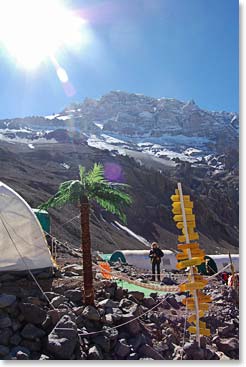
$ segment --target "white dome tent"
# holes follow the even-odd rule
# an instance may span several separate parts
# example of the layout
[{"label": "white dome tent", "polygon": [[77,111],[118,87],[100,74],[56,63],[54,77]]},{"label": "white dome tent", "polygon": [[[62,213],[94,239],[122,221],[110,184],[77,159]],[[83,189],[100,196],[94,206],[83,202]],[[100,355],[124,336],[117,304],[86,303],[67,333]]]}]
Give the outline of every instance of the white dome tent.
[{"label": "white dome tent", "polygon": [[[111,256],[109,261],[113,263],[119,261],[126,264],[132,265],[139,269],[146,270],[151,270],[151,262],[149,256],[149,250],[116,250]],[[177,264],[176,253],[172,251],[168,250],[162,250],[164,254],[163,258],[161,260],[161,265],[163,270],[167,271],[177,271],[176,264]],[[215,273],[222,270],[226,265],[230,264],[229,255],[227,254],[223,254],[219,255],[206,255],[206,259],[212,261]],[[239,254],[232,254],[231,256],[235,271],[238,272],[239,270]],[[200,265],[199,269],[202,273],[206,274],[205,264],[204,266]]]},{"label": "white dome tent", "polygon": [[0,255],[0,273],[8,271],[14,272],[31,270],[34,271],[54,268],[53,267],[52,257],[48,248],[44,233],[38,220],[30,207],[23,198],[7,185],[0,181]]},{"label": "white dome tent", "polygon": [[[152,270],[152,267],[151,262],[149,256],[149,250],[116,250],[112,255],[110,259],[111,262],[115,262],[120,261],[123,263],[127,263],[136,267],[140,269],[147,270]],[[169,250],[162,250],[164,254],[164,255],[161,261],[161,264],[166,271],[170,271],[177,268],[176,267],[177,262],[175,253]]]}]

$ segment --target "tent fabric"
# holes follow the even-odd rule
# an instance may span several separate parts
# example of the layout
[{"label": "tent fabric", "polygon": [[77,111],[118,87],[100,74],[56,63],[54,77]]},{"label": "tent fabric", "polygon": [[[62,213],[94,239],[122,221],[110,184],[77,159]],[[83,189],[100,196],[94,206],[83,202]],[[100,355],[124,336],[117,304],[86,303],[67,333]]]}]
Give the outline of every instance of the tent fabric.
[{"label": "tent fabric", "polygon": [[2,182],[0,182],[0,255],[0,272],[7,271],[24,271],[29,270],[49,268],[53,267],[52,259],[41,225],[30,207],[23,198],[12,189]]},{"label": "tent fabric", "polygon": [[[215,262],[219,271],[224,267],[230,263],[229,255],[227,254],[223,254],[219,255],[209,255],[209,257],[213,259]],[[231,254],[231,258],[236,272],[239,272],[239,254]],[[230,270],[231,269],[227,270],[230,271]]]},{"label": "tent fabric", "polygon": [[[214,274],[218,272],[218,268],[215,261],[209,256],[207,254],[205,257],[205,260],[208,260],[208,266],[210,267]],[[206,264],[204,261],[202,264],[197,267],[198,268],[198,272],[204,275],[210,275],[207,272]]]}]

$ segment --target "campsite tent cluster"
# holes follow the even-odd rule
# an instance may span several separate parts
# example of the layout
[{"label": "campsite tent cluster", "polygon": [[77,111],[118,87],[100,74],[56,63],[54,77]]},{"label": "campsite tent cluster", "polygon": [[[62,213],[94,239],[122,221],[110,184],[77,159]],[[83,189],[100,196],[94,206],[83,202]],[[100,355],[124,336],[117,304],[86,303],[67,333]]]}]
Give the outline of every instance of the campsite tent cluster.
[{"label": "campsite tent cluster", "polygon": [[[30,270],[35,271],[53,268],[53,261],[49,250],[47,244],[43,230],[37,217],[38,213],[33,210],[19,194],[5,184],[0,181],[0,252],[1,256],[0,265],[0,272],[8,271],[25,271]],[[151,266],[148,255],[149,250],[116,250],[108,260],[112,262],[119,261],[138,267],[137,268],[149,270]],[[207,256],[215,272],[219,271],[224,266],[229,263],[228,254],[223,255],[211,255]],[[168,271],[175,270],[177,261],[174,251],[164,250],[163,268]],[[235,266],[235,270],[239,272],[239,255],[232,255],[232,259]],[[48,225],[46,220],[43,227]]]}]

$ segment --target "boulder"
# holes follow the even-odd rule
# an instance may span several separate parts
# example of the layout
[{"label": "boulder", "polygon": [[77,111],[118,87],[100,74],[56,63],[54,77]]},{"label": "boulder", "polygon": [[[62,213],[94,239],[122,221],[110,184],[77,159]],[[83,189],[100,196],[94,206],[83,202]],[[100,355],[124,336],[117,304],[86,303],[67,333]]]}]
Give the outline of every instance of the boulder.
[{"label": "boulder", "polygon": [[29,356],[28,354],[21,351],[18,351],[16,354],[16,359],[19,360],[29,360]]},{"label": "boulder", "polygon": [[15,345],[17,345],[15,346],[19,345],[22,339],[19,333],[17,333],[13,335],[10,339],[10,344]]},{"label": "boulder", "polygon": [[99,307],[110,308],[117,308],[119,306],[119,302],[111,300],[112,299],[105,299],[101,301],[98,304]]},{"label": "boulder", "polygon": [[143,306],[148,308],[152,308],[156,303],[154,299],[151,297],[145,297],[142,302]]},{"label": "boulder", "polygon": [[143,292],[135,291],[132,291],[128,292],[128,294],[133,296],[137,301],[142,301],[144,297],[144,293]]},{"label": "boulder", "polygon": [[0,281],[3,282],[13,281],[15,280],[15,276],[11,274],[4,274],[0,276]]},{"label": "boulder", "polygon": [[168,285],[172,286],[170,285],[175,285],[177,284],[176,281],[175,282],[172,278],[168,277],[164,277],[161,282],[161,285]]},{"label": "boulder", "polygon": [[124,290],[120,287],[119,287],[115,290],[114,297],[117,301],[120,301],[124,296]]},{"label": "boulder", "polygon": [[[12,357],[16,357],[17,359],[21,359],[21,356],[23,354],[25,355],[23,359],[28,359],[28,358],[30,355],[30,350],[24,347],[20,346],[15,346],[17,347],[12,348],[10,352],[10,354]],[[18,358],[19,356],[20,358]]]},{"label": "boulder", "polygon": [[[53,325],[57,325],[55,324],[60,320],[62,316],[67,315],[68,313],[67,309],[61,309],[53,310],[54,309],[47,311],[47,317],[49,317],[50,318]],[[73,320],[74,322],[75,318],[75,316]],[[70,315],[71,317],[71,313],[70,311]],[[44,323],[41,324],[44,325]],[[46,323],[46,320],[45,321]]]},{"label": "boulder", "polygon": [[141,333],[137,335],[135,337],[131,337],[129,340],[129,343],[132,347],[134,351],[138,351],[136,350],[142,345],[147,343],[147,340],[145,335]]},{"label": "boulder", "polygon": [[232,338],[226,339],[222,339],[218,338],[216,341],[216,344],[219,351],[221,351],[230,357],[232,353],[233,352],[234,352],[238,353],[239,347],[239,342],[237,338],[233,337]]},{"label": "boulder", "polygon": [[13,334],[10,328],[6,327],[8,328],[5,328],[1,329],[0,334],[0,344],[3,345],[8,346],[9,344],[10,338],[12,335]]},{"label": "boulder", "polygon": [[148,344],[144,344],[138,348],[138,352],[141,358],[142,357],[146,357],[150,358],[154,360],[162,360],[164,359],[163,356],[154,349]]},{"label": "boulder", "polygon": [[66,301],[67,301],[67,298],[64,296],[60,295],[55,297],[50,301],[52,302],[50,302],[53,307],[56,308],[58,307]]},{"label": "boulder", "polygon": [[63,268],[62,270],[66,273],[74,273],[76,275],[83,275],[83,267],[81,265],[75,264],[70,264],[72,265],[68,265],[64,267]]},{"label": "boulder", "polygon": [[[124,331],[125,331],[132,336],[134,336],[138,335],[141,331],[142,330],[141,326],[139,322],[135,317],[133,314],[129,313],[130,314],[123,314],[121,320],[122,323],[126,322],[128,322],[127,324],[123,326],[122,327]],[[133,321],[129,322],[128,321],[132,320]]]},{"label": "boulder", "polygon": [[25,326],[21,332],[21,336],[24,338],[31,340],[35,340],[39,338],[41,338],[45,336],[45,332],[41,329],[36,327],[35,325],[29,323],[25,325]]},{"label": "boulder", "polygon": [[82,304],[82,300],[83,296],[82,291],[78,289],[71,289],[73,290],[69,290],[65,291],[64,295],[71,301],[76,304]]},{"label": "boulder", "polygon": [[176,296],[170,296],[172,297],[168,297],[167,301],[175,310],[179,310],[180,309],[180,305],[179,302],[178,303],[175,297]]},{"label": "boulder", "polygon": [[0,358],[3,357],[4,357],[9,354],[9,350],[10,351],[8,347],[1,345],[0,346]]},{"label": "boulder", "polygon": [[118,330],[117,329],[113,329],[104,327],[102,328],[105,329],[104,335],[108,337],[111,343],[111,346],[114,345],[118,338],[119,334]]},{"label": "boulder", "polygon": [[15,332],[20,329],[21,329],[21,323],[18,321],[20,320],[12,319],[12,328],[14,332]]},{"label": "boulder", "polygon": [[[51,301],[52,299],[59,296],[60,294],[53,292],[45,292],[46,297]],[[43,299],[47,299],[44,297],[43,295]]]},{"label": "boulder", "polygon": [[33,304],[27,303],[21,303],[20,302],[19,307],[24,318],[27,322],[31,323],[36,325],[41,324],[45,321],[46,317],[46,312],[38,306]]},{"label": "boulder", "polygon": [[115,323],[116,322],[117,322],[121,320],[122,318],[123,313],[122,310],[121,310],[118,308],[113,308],[112,311],[112,317]]},{"label": "boulder", "polygon": [[41,341],[39,339],[33,340],[29,340],[25,339],[24,341],[23,339],[20,345],[28,349],[32,352],[39,352],[41,350],[42,346]]},{"label": "boulder", "polygon": [[132,352],[134,353],[130,353],[130,354],[127,358],[127,360],[139,360],[139,356],[138,353]]},{"label": "boulder", "polygon": [[58,359],[70,359],[73,353],[76,346],[78,340],[78,336],[76,324],[72,321],[70,316],[65,315],[57,324],[50,334],[48,336],[47,346],[47,350]]},{"label": "boulder", "polygon": [[230,357],[226,356],[223,352],[219,351],[218,350],[217,354],[219,358],[219,359],[223,361],[224,360],[225,361],[226,360],[230,360]]},{"label": "boulder", "polygon": [[186,342],[183,348],[184,352],[185,353],[187,357],[186,359],[197,360],[203,360],[204,358],[204,349],[198,347],[198,345],[196,341],[192,342]]},{"label": "boulder", "polygon": [[119,308],[127,311],[130,307],[134,305],[134,302],[128,299],[129,298],[124,298],[120,301],[119,306]]},{"label": "boulder", "polygon": [[81,306],[77,307],[73,307],[73,311],[76,316],[80,316],[82,313],[85,307],[84,306]]},{"label": "boulder", "polygon": [[4,311],[10,315],[12,319],[13,318],[17,318],[20,313],[19,306],[18,308],[18,303],[17,301],[13,303],[11,303],[13,304],[9,306],[4,309]]},{"label": "boulder", "polygon": [[93,346],[89,349],[88,354],[88,359],[91,360],[104,360],[103,355],[99,347],[97,346]]},{"label": "boulder", "polygon": [[16,297],[15,295],[1,294],[0,297],[0,309],[2,309],[10,306],[16,301]]},{"label": "boulder", "polygon": [[235,335],[235,327],[234,323],[229,323],[231,324],[226,324],[225,326],[221,327],[218,328],[218,335],[223,338],[232,337]]},{"label": "boulder", "polygon": [[125,359],[129,356],[131,351],[131,347],[128,345],[126,340],[124,339],[120,339],[116,344],[115,348],[114,349],[115,354],[121,359]]},{"label": "boulder", "polygon": [[98,345],[101,349],[102,350],[107,353],[110,351],[110,340],[107,336],[101,335],[100,335],[93,337],[92,340],[94,344]]},{"label": "boulder", "polygon": [[106,325],[113,325],[114,321],[113,316],[114,315],[109,313],[107,314],[106,315],[102,317],[102,322]]},{"label": "boulder", "polygon": [[0,314],[0,329],[7,328],[11,326],[12,324],[10,317],[3,315]]},{"label": "boulder", "polygon": [[100,315],[98,311],[95,307],[89,305],[85,307],[82,313],[83,316],[89,320],[94,321],[99,321],[100,319]]},{"label": "boulder", "polygon": [[188,342],[184,344],[183,350],[185,354],[185,355],[184,359],[195,360],[218,360],[219,358],[219,356],[212,350],[208,347],[203,348],[199,347],[196,341],[192,341],[194,342]]}]

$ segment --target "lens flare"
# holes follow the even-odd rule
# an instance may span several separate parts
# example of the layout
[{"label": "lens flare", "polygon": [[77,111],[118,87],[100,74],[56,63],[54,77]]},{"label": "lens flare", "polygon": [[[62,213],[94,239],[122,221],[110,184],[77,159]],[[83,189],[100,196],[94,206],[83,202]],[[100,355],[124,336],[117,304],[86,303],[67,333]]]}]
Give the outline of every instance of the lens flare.
[{"label": "lens flare", "polygon": [[124,181],[123,172],[121,166],[115,163],[105,163],[104,170],[104,174],[106,179],[112,182],[122,182]]},{"label": "lens flare", "polygon": [[19,1],[15,0],[0,0],[0,45],[2,44],[17,64],[27,69],[37,68],[40,64],[48,59],[59,51],[68,48],[80,48],[89,42],[89,31],[86,21],[64,6],[61,0],[23,0]]}]

